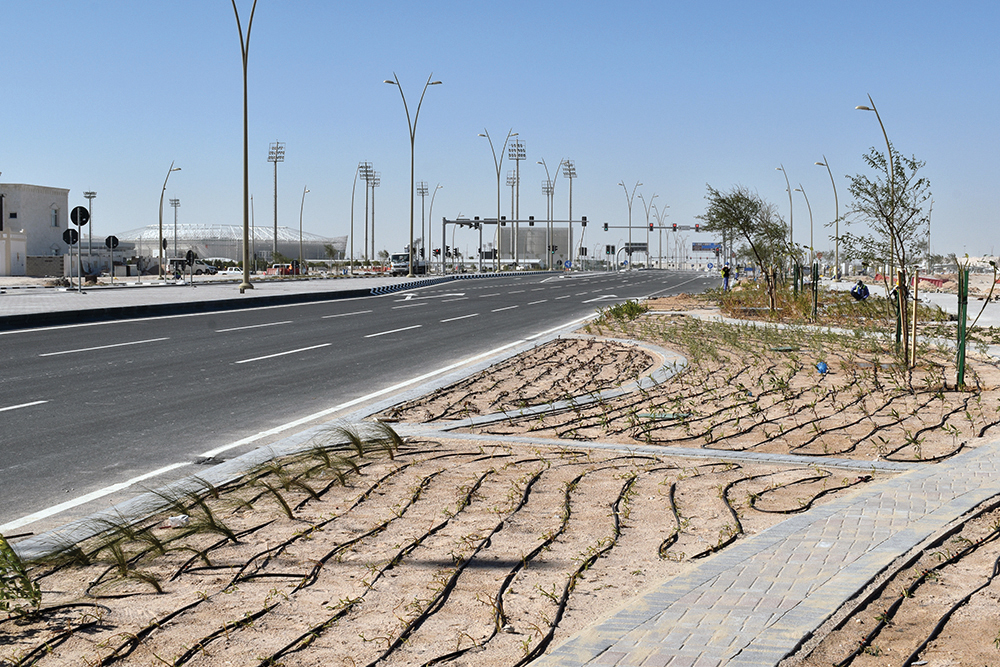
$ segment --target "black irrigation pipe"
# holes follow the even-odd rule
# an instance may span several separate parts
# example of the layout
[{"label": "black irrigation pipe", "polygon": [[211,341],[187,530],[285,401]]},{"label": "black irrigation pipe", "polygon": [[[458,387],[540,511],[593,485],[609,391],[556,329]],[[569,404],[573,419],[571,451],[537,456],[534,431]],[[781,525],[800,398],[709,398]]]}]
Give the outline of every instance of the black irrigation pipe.
[{"label": "black irrigation pipe", "polygon": [[670,484],[668,496],[669,504],[675,523],[675,529],[667,538],[662,541],[658,548],[658,555],[660,559],[666,559],[668,549],[678,541],[681,528],[681,522],[675,498],[676,481]]},{"label": "black irrigation pipe", "polygon": [[889,461],[904,462],[938,462],[956,455],[963,450],[966,443],[965,441],[959,443],[957,447],[951,451],[934,457],[909,458],[899,457],[894,458],[895,454],[908,447],[913,447],[913,444],[921,434],[936,429],[943,427],[949,419],[960,411],[967,411],[968,407],[969,397],[967,396],[961,404],[942,416],[940,421],[936,424],[932,424],[918,430],[909,438],[909,441],[885,454],[882,458]]},{"label": "black irrigation pipe", "polygon": [[[995,529],[976,542],[968,544],[965,548],[951,555],[931,568],[923,570],[905,590],[879,616],[877,625],[860,640],[850,654],[833,667],[846,667],[865,650],[891,620],[904,600],[912,596],[932,574],[960,560],[983,545],[1000,537],[1000,529]],[[868,606],[884,593],[886,589],[901,572],[913,566],[931,550],[939,546],[956,534],[962,532],[972,520],[994,511],[1000,505],[1000,501],[996,501],[970,516],[938,537],[927,547],[918,552],[904,562],[889,576],[858,603],[856,609]],[[833,629],[838,632],[846,625],[852,615],[848,615]]]},{"label": "black irrigation pipe", "polygon": [[64,643],[73,636],[74,632],[86,630],[102,626],[103,621],[99,620],[93,620],[66,629],[40,644],[13,663],[0,662],[0,666],[10,664],[14,667],[25,667],[29,665],[33,665],[43,656]]},{"label": "black irrigation pipe", "polygon": [[246,615],[235,621],[225,623],[217,630],[197,642],[172,663],[173,667],[179,667],[185,664],[199,653],[204,651],[209,643],[221,636],[228,636],[229,630],[239,630],[251,624],[271,611],[280,604],[277,602],[264,607],[253,614]]},{"label": "black irrigation pipe", "polygon": [[583,561],[567,581],[557,606],[555,616],[549,627],[548,631],[531,650],[521,659],[513,667],[521,667],[528,664],[544,653],[550,644],[567,607],[570,597],[581,575],[596,561],[615,547],[621,534],[621,504],[638,478],[638,475],[633,475],[624,484],[612,508],[614,521],[614,528],[612,538],[606,545],[593,553]]},{"label": "black irrigation pipe", "polygon": [[[429,537],[439,532],[451,522],[453,518],[470,504],[475,494],[488,476],[494,474],[495,470],[488,470],[477,481],[464,495],[463,501],[458,511],[397,551],[396,555],[383,567],[379,569],[372,581],[368,583],[368,591],[372,589],[375,583],[388,571],[400,563],[403,559],[417,548]],[[261,667],[269,665],[275,665],[281,657],[303,650],[364,598],[354,598],[332,617],[313,627],[259,663]],[[304,582],[293,590],[291,595],[304,587]],[[352,543],[360,540],[356,539]]]},{"label": "black irrigation pipe", "polygon": [[723,503],[729,512],[734,522],[736,527],[725,541],[720,540],[717,544],[699,553],[692,556],[692,560],[700,559],[712,554],[723,549],[736,541],[740,535],[745,532],[737,514],[730,503],[728,496],[729,490],[743,480],[734,480],[726,485],[720,492],[720,496]]},{"label": "black irrigation pipe", "polygon": [[960,600],[947,611],[939,620],[930,633],[920,645],[907,658],[902,664],[902,667],[908,667],[913,664],[930,643],[932,641],[937,638],[956,611],[969,602],[972,597],[991,585],[994,580],[1000,575],[1000,555],[994,561],[993,568],[986,582],[969,593]]},{"label": "black irrigation pipe", "polygon": [[816,494],[807,502],[796,508],[781,510],[768,510],[757,507],[755,502],[765,494],[788,488],[795,485],[824,480],[832,476],[832,472],[825,475],[797,480],[773,489],[768,489],[751,499],[750,506],[754,509],[763,513],[784,514],[792,514],[801,513],[811,509],[815,502],[826,495],[850,488],[857,485],[869,482],[873,479],[871,475],[860,475],[854,481],[836,486],[824,488]]}]

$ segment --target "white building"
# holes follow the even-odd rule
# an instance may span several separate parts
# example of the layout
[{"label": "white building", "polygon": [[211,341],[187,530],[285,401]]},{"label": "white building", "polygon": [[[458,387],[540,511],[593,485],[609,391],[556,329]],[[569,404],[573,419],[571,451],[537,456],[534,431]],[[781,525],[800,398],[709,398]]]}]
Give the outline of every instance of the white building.
[{"label": "white building", "polygon": [[34,275],[31,257],[50,258],[65,255],[69,248],[62,238],[64,231],[69,227],[68,189],[22,184],[0,184],[0,194],[2,205],[0,212],[0,275]]}]

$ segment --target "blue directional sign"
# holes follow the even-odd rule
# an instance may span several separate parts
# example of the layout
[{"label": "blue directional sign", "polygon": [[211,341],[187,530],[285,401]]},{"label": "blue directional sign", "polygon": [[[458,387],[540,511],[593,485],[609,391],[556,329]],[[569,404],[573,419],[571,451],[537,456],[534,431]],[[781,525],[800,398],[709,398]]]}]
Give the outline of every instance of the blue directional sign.
[{"label": "blue directional sign", "polygon": [[568,269],[569,268],[571,268],[571,262],[569,261],[565,261],[564,263],[564,267]]}]

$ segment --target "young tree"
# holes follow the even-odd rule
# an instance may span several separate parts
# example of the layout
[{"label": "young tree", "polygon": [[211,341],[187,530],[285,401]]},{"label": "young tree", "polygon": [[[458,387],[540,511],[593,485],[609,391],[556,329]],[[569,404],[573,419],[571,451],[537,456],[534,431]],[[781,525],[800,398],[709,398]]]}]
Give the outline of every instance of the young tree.
[{"label": "young tree", "polygon": [[905,157],[892,150],[892,169],[890,174],[888,158],[881,152],[872,147],[863,157],[865,164],[874,172],[872,177],[862,173],[850,178],[849,190],[853,198],[844,221],[849,225],[863,223],[868,226],[868,233],[844,233],[842,240],[850,255],[874,265],[888,265],[890,270],[899,267],[904,270],[914,262],[919,252],[926,247],[926,228],[929,216],[922,208],[931,198],[930,183],[927,178],[918,175],[918,171],[927,164],[912,157]]},{"label": "young tree", "polygon": [[764,277],[771,311],[776,308],[775,280],[770,269],[779,264],[789,252],[787,241],[788,230],[773,204],[767,202],[744,186],[735,186],[728,192],[721,192],[708,184],[706,198],[708,206],[705,213],[697,217],[705,222],[704,230],[746,243],[737,252],[743,254],[749,252]]}]

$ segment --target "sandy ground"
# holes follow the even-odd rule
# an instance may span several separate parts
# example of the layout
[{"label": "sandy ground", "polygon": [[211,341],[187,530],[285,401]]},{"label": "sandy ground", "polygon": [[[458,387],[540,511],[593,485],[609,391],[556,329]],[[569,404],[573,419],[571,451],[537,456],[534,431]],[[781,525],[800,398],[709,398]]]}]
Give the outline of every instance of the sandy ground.
[{"label": "sandy ground", "polygon": [[[41,586],[43,611],[34,617],[0,619],[0,665],[522,665],[653,585],[779,521],[885,477],[825,466],[830,457],[932,464],[1000,433],[1000,369],[971,352],[967,389],[956,389],[950,352],[927,349],[911,373],[875,342],[851,337],[712,324],[684,316],[683,311],[708,307],[700,300],[683,297],[652,301],[653,311],[630,321],[604,317],[571,338],[554,341],[426,397],[378,415],[392,427],[421,424],[427,435],[409,437],[390,455],[378,446],[360,456],[331,455],[319,437],[314,450],[252,473],[238,483],[178,501],[173,511],[135,528],[121,528],[74,551],[77,561],[32,565],[28,574]],[[988,506],[947,534],[901,560],[857,604],[845,609],[788,665],[902,665],[911,652],[934,665],[980,665],[1000,662],[1000,583],[993,582],[1000,546],[1000,513]],[[668,383],[612,395],[661,362],[656,352],[621,340],[647,341],[683,354],[691,365]],[[637,444],[711,450],[719,455],[706,460],[628,451]],[[756,465],[726,460],[732,450],[766,455]],[[802,455],[801,465],[768,463],[769,453]],[[170,527],[168,516],[189,515],[187,526]],[[619,450],[588,447],[593,440],[622,445]],[[463,421],[492,415],[496,419],[473,427]]]}]

